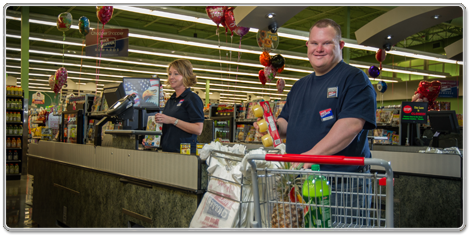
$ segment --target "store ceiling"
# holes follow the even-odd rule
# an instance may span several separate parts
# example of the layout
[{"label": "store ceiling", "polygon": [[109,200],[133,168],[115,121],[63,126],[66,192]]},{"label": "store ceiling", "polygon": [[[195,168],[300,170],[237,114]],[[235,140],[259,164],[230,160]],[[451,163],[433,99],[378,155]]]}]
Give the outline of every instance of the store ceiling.
[{"label": "store ceiling", "polygon": [[[270,54],[281,53],[286,59],[286,69],[276,76],[284,78],[287,84],[283,93],[278,95],[274,80],[263,87],[258,80],[258,71],[262,68],[258,59],[261,52],[256,40],[256,33],[250,32],[242,38],[241,48],[256,51],[252,53],[240,53],[240,62],[250,64],[228,64],[238,61],[238,52],[189,45],[189,42],[198,42],[206,44],[227,46],[235,49],[239,48],[240,37],[236,35],[230,38],[230,30],[227,36],[221,26],[218,38],[215,26],[144,14],[117,9],[125,5],[116,5],[113,16],[105,28],[129,28],[130,33],[164,38],[160,40],[129,36],[129,57],[104,58],[99,62],[94,58],[86,57],[82,60],[75,55],[81,55],[83,49],[80,45],[84,39],[77,29],[71,29],[65,32],[65,41],[71,43],[64,46],[62,33],[56,28],[55,23],[58,15],[63,12],[69,12],[73,15],[74,25],[78,25],[78,19],[85,15],[90,21],[90,27],[97,28],[97,20],[95,6],[30,6],[30,82],[37,85],[30,85],[30,90],[48,91],[37,87],[47,87],[48,77],[64,63],[69,73],[69,83],[76,83],[80,77],[83,83],[96,81],[97,63],[101,66],[99,73],[98,88],[111,81],[122,81],[122,77],[148,77],[157,73],[162,80],[166,80],[165,65],[178,58],[189,57],[199,77],[196,89],[205,90],[206,79],[210,79],[211,91],[221,93],[221,101],[236,97],[243,100],[247,94],[267,96],[273,98],[285,98],[292,85],[298,79],[313,71],[307,59],[305,41],[281,37],[279,47]],[[341,25],[344,38],[350,38],[354,43],[355,37],[354,32],[366,24],[395,7],[381,6],[308,6],[281,26],[280,32],[293,32],[297,34],[307,35],[312,23],[322,18],[331,18]],[[463,32],[461,17],[456,19],[442,23],[410,36],[395,45],[395,49],[405,48],[414,51],[444,55],[444,47],[462,38]],[[15,36],[20,36],[21,22],[16,17],[21,17],[21,6],[8,6],[6,13],[6,71],[10,76],[20,77],[20,39]],[[136,6],[136,7],[209,19],[205,11],[205,6]],[[370,65],[377,64],[374,51],[350,49],[350,63]],[[383,68],[397,66],[398,62],[412,59],[407,57],[388,55]],[[57,42],[43,42],[32,38],[55,40]],[[174,39],[181,39],[184,43],[174,43]],[[300,57],[300,59],[287,58],[288,55]],[[347,30],[348,23],[350,28],[348,37]],[[440,46],[433,49],[438,41]],[[211,58],[217,62],[206,61]],[[441,73],[429,71],[435,74]]]}]

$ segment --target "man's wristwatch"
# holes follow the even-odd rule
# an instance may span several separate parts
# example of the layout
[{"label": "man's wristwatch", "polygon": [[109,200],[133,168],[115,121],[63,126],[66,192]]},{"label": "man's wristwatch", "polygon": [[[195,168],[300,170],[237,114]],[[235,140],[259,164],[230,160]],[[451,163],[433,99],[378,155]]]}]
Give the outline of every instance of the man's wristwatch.
[{"label": "man's wristwatch", "polygon": [[173,122],[174,126],[176,126],[179,120],[180,119],[176,119],[174,123]]}]

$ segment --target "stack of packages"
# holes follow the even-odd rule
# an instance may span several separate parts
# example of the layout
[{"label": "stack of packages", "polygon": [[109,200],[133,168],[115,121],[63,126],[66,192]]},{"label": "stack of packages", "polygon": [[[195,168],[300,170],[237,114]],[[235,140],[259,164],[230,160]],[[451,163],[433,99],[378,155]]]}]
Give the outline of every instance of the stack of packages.
[{"label": "stack of packages", "polygon": [[[206,161],[208,166],[209,180],[206,192],[190,224],[190,228],[249,228],[253,217],[253,196],[251,188],[251,165],[247,162],[246,158],[248,154],[267,154],[263,148],[253,150],[246,154],[246,146],[238,144],[231,147],[225,146],[218,142],[213,142],[210,144],[206,144],[200,152],[201,159]],[[274,162],[256,161],[258,168],[278,168]],[[215,153],[211,150],[218,150],[226,153]],[[284,152],[281,145],[281,153]]]}]

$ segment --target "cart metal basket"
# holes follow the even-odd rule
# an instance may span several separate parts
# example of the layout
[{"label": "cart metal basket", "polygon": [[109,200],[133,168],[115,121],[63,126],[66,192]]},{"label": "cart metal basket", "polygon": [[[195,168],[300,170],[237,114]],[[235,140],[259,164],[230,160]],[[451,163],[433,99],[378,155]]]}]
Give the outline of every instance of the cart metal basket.
[{"label": "cart metal basket", "polygon": [[[357,157],[289,154],[249,154],[248,161],[252,167],[252,188],[254,199],[254,210],[255,220],[251,226],[257,228],[306,228],[311,227],[330,228],[393,228],[393,172],[389,162],[383,160]],[[334,172],[303,170],[269,169],[256,169],[256,164],[254,160],[324,164],[365,166],[370,165],[378,165],[385,168],[385,174],[348,172]],[[321,187],[320,193],[310,192],[306,194],[302,186],[306,180],[310,183],[309,176],[316,176],[315,180],[326,181]],[[321,203],[319,197],[329,196],[329,203]],[[286,198],[286,192],[290,192]]]}]

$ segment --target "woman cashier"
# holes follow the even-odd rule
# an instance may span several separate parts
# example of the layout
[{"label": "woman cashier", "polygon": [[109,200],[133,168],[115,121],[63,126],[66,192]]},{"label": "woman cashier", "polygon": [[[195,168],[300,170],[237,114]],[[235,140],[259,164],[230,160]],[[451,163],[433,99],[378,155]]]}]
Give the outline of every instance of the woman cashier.
[{"label": "woman cashier", "polygon": [[191,62],[187,60],[179,59],[170,63],[167,69],[168,75],[167,84],[175,91],[167,102],[162,113],[157,113],[154,120],[158,123],[163,123],[162,132],[162,150],[168,152],[180,152],[180,143],[191,143],[191,153],[196,154],[197,136],[202,133],[204,118],[203,107],[203,103],[201,99],[198,95],[191,91],[190,87],[196,84],[197,80],[196,76],[193,72],[193,68]]}]

